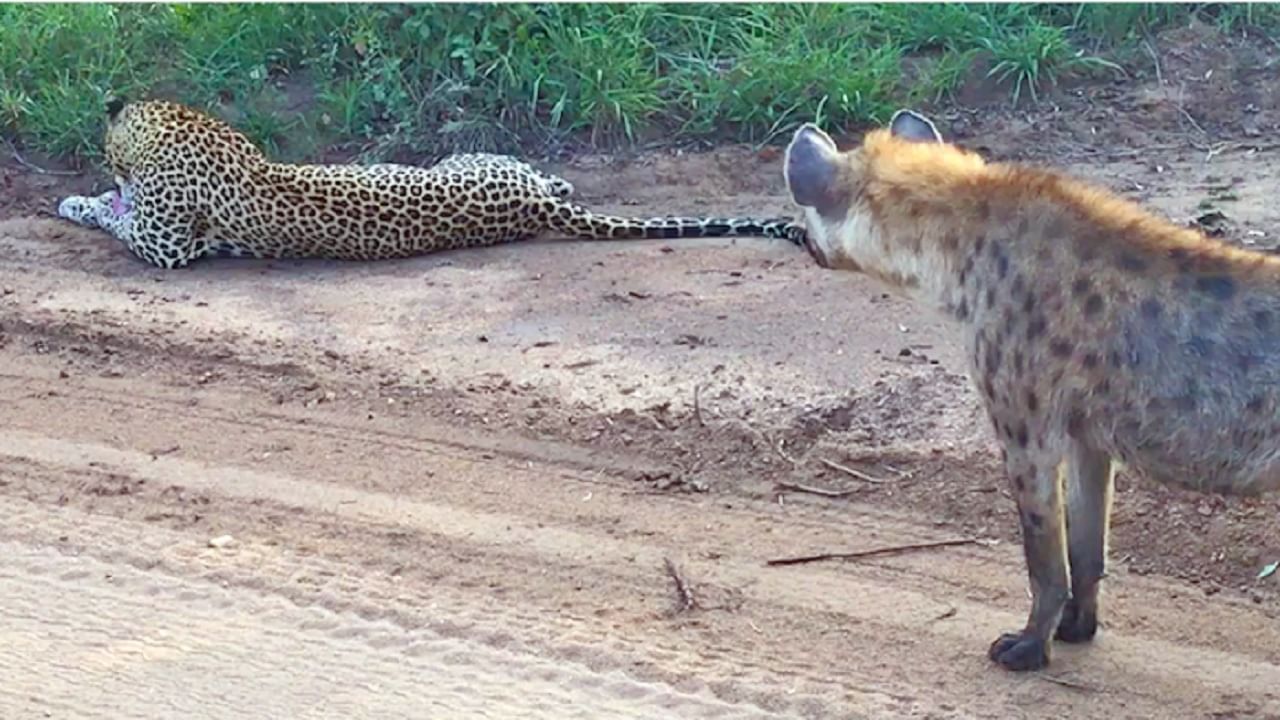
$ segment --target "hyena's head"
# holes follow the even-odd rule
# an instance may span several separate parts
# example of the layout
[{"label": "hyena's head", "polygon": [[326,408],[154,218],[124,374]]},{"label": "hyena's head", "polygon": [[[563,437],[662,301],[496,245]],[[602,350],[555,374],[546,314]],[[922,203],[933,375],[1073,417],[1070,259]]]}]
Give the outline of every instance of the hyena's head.
[{"label": "hyena's head", "polygon": [[819,264],[829,268],[865,272],[901,286],[917,287],[941,270],[937,264],[946,260],[938,254],[959,229],[954,224],[965,221],[960,210],[968,180],[983,172],[984,162],[976,155],[945,143],[931,121],[914,112],[902,109],[894,115],[888,128],[868,132],[860,145],[842,153],[828,135],[811,123],[798,129],[785,154],[785,180],[794,201],[802,207],[806,220],[808,249]]}]

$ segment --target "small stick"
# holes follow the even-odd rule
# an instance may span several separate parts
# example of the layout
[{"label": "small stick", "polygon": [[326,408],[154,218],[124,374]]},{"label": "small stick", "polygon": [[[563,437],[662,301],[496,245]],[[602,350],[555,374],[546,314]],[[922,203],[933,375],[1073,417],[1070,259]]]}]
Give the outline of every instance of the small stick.
[{"label": "small stick", "polygon": [[958,614],[958,610],[955,606],[951,606],[945,611],[934,618],[933,618],[932,622],[936,622],[954,617]]},{"label": "small stick", "polygon": [[1184,104],[1185,92],[1185,83],[1179,86],[1177,104],[1177,108],[1180,114],[1203,136],[1207,138],[1208,134],[1203,128],[1185,108]]},{"label": "small stick", "polygon": [[36,165],[26,160],[19,152],[14,144],[6,137],[3,140],[10,150],[14,160],[24,167],[39,174],[62,176],[75,176],[80,174],[74,171],[61,171],[49,170]]},{"label": "small stick", "polygon": [[1235,147],[1239,147],[1239,143],[1230,143],[1224,142],[1208,147],[1206,151],[1205,162],[1208,162],[1218,155]]},{"label": "small stick", "polygon": [[793,457],[787,454],[783,448],[783,439],[779,438],[777,442],[772,443],[774,449],[779,456],[796,468],[800,465],[800,461]]},{"label": "small stick", "polygon": [[906,479],[911,479],[913,474],[909,471],[903,470],[892,465],[884,464],[883,466],[890,471],[896,474],[901,478]]},{"label": "small stick", "polygon": [[693,396],[693,407],[696,419],[698,423],[701,427],[707,427],[707,424],[703,415],[700,402],[700,394],[702,386],[703,385],[699,384],[695,386]]},{"label": "small stick", "polygon": [[807,556],[770,559],[765,564],[769,566],[781,566],[816,562],[835,559],[849,560],[896,554],[913,551],[965,545],[976,545],[981,543],[975,538],[954,539],[885,547],[862,551],[842,553],[826,553]]},{"label": "small stick", "polygon": [[698,603],[689,584],[681,574],[670,558],[664,558],[664,562],[667,573],[674,582],[679,599],[679,604],[674,614],[679,614],[700,608]]},{"label": "small stick", "polygon": [[1051,675],[1040,673],[1034,673],[1034,676],[1054,684],[1071,689],[1088,692],[1098,692],[1100,689],[1094,686]]},{"label": "small stick", "polygon": [[1178,108],[1181,115],[1203,136],[1208,137],[1208,133],[1204,129],[1184,107],[1180,106]]},{"label": "small stick", "polygon": [[642,413],[642,415],[650,421],[657,429],[665,431],[670,429],[662,423],[659,419],[650,413]]},{"label": "small stick", "polygon": [[1144,47],[1152,59],[1157,80],[1158,86],[1164,88],[1164,81],[1160,62],[1154,48],[1148,39],[1144,39],[1143,43]]},{"label": "small stick", "polygon": [[888,482],[887,480],[875,477],[828,459],[819,458],[819,462],[828,467],[847,474],[857,479],[874,484],[882,484]]},{"label": "small stick", "polygon": [[856,491],[852,489],[846,490],[832,490],[793,483],[784,482],[776,483],[776,489],[782,491],[790,491],[810,494],[832,498],[843,498],[855,493]]}]

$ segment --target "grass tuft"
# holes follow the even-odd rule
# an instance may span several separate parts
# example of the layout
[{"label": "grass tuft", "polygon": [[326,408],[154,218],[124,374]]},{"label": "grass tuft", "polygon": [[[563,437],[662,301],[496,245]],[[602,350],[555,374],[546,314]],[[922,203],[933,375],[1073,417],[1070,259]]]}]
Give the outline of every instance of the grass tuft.
[{"label": "grass tuft", "polygon": [[162,96],[216,111],[285,159],[298,159],[332,144],[348,144],[370,158],[467,150],[516,150],[520,145],[574,135],[602,145],[726,138],[768,143],[810,119],[836,129],[885,119],[899,104],[943,96],[964,82],[981,56],[1014,100],[1036,96],[1063,75],[1117,68],[1100,54],[1194,17],[1231,31],[1249,28],[1280,31],[1280,6],[1255,4],[684,4],[434,4],[420,5],[296,4],[0,4],[0,134],[49,153],[94,159],[99,150],[103,99],[109,91],[132,97]]}]

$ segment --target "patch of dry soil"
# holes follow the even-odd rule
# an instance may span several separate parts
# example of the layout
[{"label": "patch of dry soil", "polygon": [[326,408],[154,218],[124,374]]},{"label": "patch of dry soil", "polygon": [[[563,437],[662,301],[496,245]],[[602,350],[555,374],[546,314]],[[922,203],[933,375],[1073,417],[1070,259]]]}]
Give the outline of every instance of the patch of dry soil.
[{"label": "patch of dry soil", "polygon": [[[39,216],[70,188],[84,192],[96,179],[43,177],[15,164],[0,166],[0,455],[0,592],[7,610],[0,655],[0,717],[561,717],[1280,718],[1280,597],[1257,570],[1280,557],[1279,500],[1226,500],[1121,481],[1102,636],[1089,648],[1060,647],[1047,675],[998,672],[983,656],[990,639],[1023,621],[1027,600],[1016,525],[955,337],[941,321],[864,278],[823,272],[792,246],[765,241],[534,243],[386,263],[208,261],[171,273],[143,266],[107,237]],[[1200,76],[1199,57],[1167,55],[1165,82],[1066,89],[1038,111],[945,112],[965,140],[999,156],[1048,161],[1125,193],[1182,222],[1219,209],[1227,237],[1266,248],[1280,231],[1278,152],[1241,128],[1200,118],[1204,138],[1178,133],[1182,110],[1137,116],[1146,101],[1165,108],[1171,78]],[[577,159],[562,169],[592,208],[633,213],[789,213],[774,153],[725,148],[707,154]],[[963,537],[990,543],[843,563],[765,567],[771,557]],[[1274,96],[1252,88],[1250,121],[1266,129],[1278,122]],[[1090,146],[1091,109],[1124,117]],[[839,499],[778,490],[779,481],[849,491]],[[1194,114],[1224,96],[1192,93],[1181,109]]]}]

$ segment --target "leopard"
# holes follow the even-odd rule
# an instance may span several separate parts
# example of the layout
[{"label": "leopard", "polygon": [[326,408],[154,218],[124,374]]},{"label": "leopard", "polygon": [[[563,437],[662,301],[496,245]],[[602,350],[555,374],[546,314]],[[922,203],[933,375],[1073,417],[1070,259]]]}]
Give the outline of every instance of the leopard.
[{"label": "leopard", "polygon": [[1280,257],[1240,247],[1153,213],[1133,201],[1054,169],[1022,163],[989,162],[978,153],[944,140],[931,119],[905,107],[843,152],[832,138],[811,122],[795,132],[784,155],[784,176],[791,198],[804,212],[806,248],[821,268],[869,275],[949,319],[964,341],[968,370],[999,446],[1004,478],[1016,503],[1032,604],[1023,628],[1001,634],[986,648],[989,660],[1010,671],[1035,671],[1050,664],[1052,642],[1089,643],[1099,630],[1100,586],[1106,572],[1115,473],[1123,468],[1135,479],[1222,495],[1255,496],[1280,489]]},{"label": "leopard", "polygon": [[207,112],[172,101],[149,99],[130,102],[118,96],[107,100],[103,153],[116,185],[97,196],[71,195],[59,202],[57,216],[81,226],[103,230],[123,244],[134,256],[152,265],[171,270],[207,256],[268,258],[311,257],[345,260],[383,260],[556,236],[584,240],[762,237],[800,244],[804,228],[791,217],[625,217],[596,213],[572,201],[573,184],[513,156],[487,153],[454,153],[427,167],[394,163],[296,164],[273,162],[246,134]]}]

